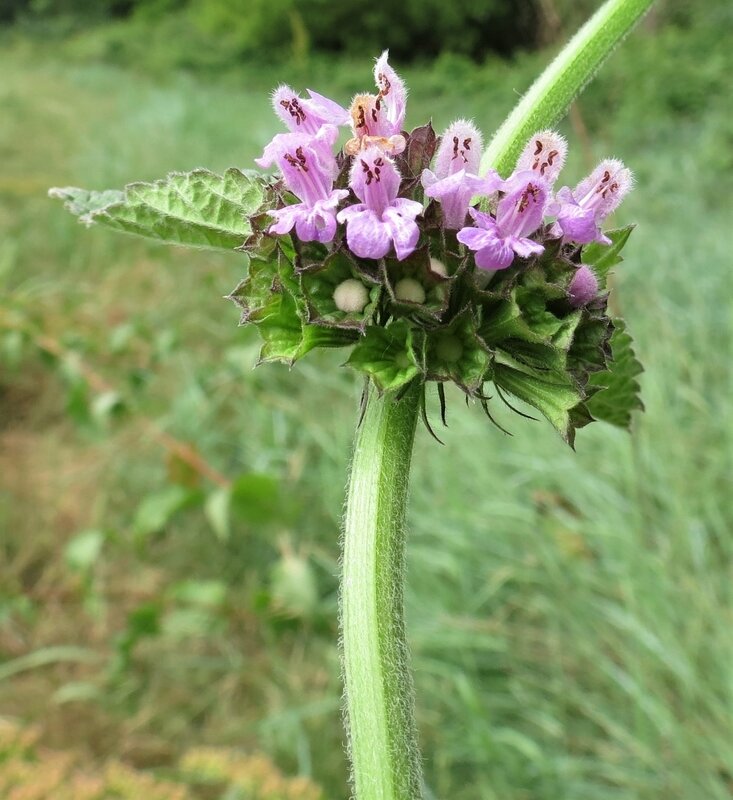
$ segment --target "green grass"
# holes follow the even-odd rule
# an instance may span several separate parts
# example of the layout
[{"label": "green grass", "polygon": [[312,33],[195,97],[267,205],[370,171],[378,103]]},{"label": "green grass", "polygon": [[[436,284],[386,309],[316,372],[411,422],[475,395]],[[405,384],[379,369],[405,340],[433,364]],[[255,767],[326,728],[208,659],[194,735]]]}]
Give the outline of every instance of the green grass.
[{"label": "green grass", "polygon": [[[271,365],[251,372],[258,348],[254,332],[236,327],[237,311],[221,299],[242,275],[240,259],[161,248],[100,230],[86,231],[44,195],[51,184],[107,188],[189,167],[248,167],[276,128],[265,93],[281,76],[232,74],[214,82],[178,74],[155,78],[104,65],[62,63],[18,47],[0,54],[0,352],[0,653],[8,665],[34,651],[40,666],[15,670],[0,682],[0,713],[42,723],[45,742],[164,771],[187,745],[236,745],[268,751],[285,771],[315,776],[333,800],[346,797],[335,639],[335,595],[340,514],[359,387],[336,353],[308,358],[291,371]],[[671,30],[627,42],[582,104],[594,156],[621,156],[636,172],[639,185],[617,217],[638,223],[618,272],[614,302],[623,310],[645,366],[642,392],[647,409],[630,437],[600,423],[580,433],[575,454],[544,424],[497,413],[516,435],[509,439],[453,393],[444,448],[419,431],[412,486],[408,608],[427,781],[435,797],[457,800],[725,800],[733,789],[733,611],[730,476],[733,435],[728,407],[731,387],[730,212],[724,187],[732,179],[733,125],[724,102],[732,67],[721,45],[681,73],[675,55],[696,53],[693,35]],[[201,508],[180,512],[152,533],[134,519],[144,498],[172,486],[212,488],[154,442],[147,421],[192,445],[226,477],[258,472],[272,477],[288,513],[245,511],[226,540],[216,537]],[[435,69],[407,70],[412,124],[432,115],[437,128],[459,115],[473,115],[488,135],[546,57],[480,68],[446,57]],[[371,82],[366,62],[285,77],[344,100]],[[79,378],[79,359],[127,402],[127,414],[109,419]],[[101,531],[102,553],[80,566],[65,548],[88,529]],[[55,645],[88,647],[99,658],[52,662]],[[585,167],[578,132],[566,127],[574,151],[567,178],[579,178]],[[49,339],[64,349],[61,359],[38,351]]]}]

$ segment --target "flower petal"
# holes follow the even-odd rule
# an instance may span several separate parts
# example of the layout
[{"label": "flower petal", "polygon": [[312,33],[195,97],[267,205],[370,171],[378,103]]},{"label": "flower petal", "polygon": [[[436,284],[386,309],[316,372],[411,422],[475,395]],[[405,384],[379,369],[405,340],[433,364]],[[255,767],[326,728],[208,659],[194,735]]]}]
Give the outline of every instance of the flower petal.
[{"label": "flower petal", "polygon": [[371,209],[366,210],[343,217],[344,211],[339,213],[339,219],[347,219],[347,225],[346,236],[349,249],[358,257],[376,259],[381,258],[386,255],[390,248],[391,242],[391,234],[389,225],[381,221]]},{"label": "flower petal", "polygon": [[476,252],[475,257],[476,265],[481,269],[494,271],[504,269],[510,266],[514,259],[514,253],[512,249],[505,240],[497,237],[491,240],[489,244]]},{"label": "flower petal", "polygon": [[596,240],[600,232],[595,220],[595,214],[593,208],[583,208],[579,205],[574,203],[565,203],[560,209],[558,214],[557,223],[561,229],[564,237],[580,244],[586,244]]},{"label": "flower petal", "polygon": [[533,255],[538,255],[544,251],[544,246],[528,238],[521,237],[519,238],[513,238],[508,242],[516,254],[523,258],[528,258]]},{"label": "flower petal", "polygon": [[485,247],[489,247],[497,238],[495,231],[492,229],[487,229],[472,227],[463,227],[457,234],[457,240],[472,250],[477,251]]},{"label": "flower petal", "polygon": [[377,60],[375,65],[374,76],[378,90],[381,104],[386,106],[387,111],[386,116],[390,132],[385,135],[400,134],[403,128],[406,110],[407,90],[403,81],[388,63],[388,50],[385,50]]},{"label": "flower petal", "polygon": [[403,217],[395,208],[388,208],[383,215],[383,220],[388,226],[398,260],[402,260],[411,254],[415,250],[419,237],[419,229],[413,218]]}]

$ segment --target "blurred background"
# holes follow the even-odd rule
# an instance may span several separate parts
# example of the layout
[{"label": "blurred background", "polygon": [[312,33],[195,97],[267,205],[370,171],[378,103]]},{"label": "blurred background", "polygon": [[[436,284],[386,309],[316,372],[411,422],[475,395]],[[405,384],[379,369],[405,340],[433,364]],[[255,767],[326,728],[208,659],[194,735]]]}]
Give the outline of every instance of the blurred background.
[{"label": "blurred background", "polygon": [[[199,166],[248,168],[278,127],[267,94],[279,82],[316,90],[346,104],[357,90],[372,90],[371,62],[386,46],[411,89],[408,128],[432,118],[438,131],[459,115],[474,118],[488,137],[568,35],[597,4],[594,0],[340,1],[311,0],[0,0],[0,798],[31,800],[343,800],[347,797],[336,637],[339,522],[360,385],[337,353],[311,355],[292,370],[273,365],[254,370],[257,332],[237,327],[238,311],[222,299],[243,275],[243,257],[169,249],[101,230],[86,231],[45,193],[50,186],[116,187]],[[722,800],[733,796],[733,508],[731,500],[731,182],[733,178],[733,11],[729,0],[662,1],[614,55],[562,125],[573,152],[564,177],[572,185],[603,155],[619,156],[637,173],[637,187],[613,222],[639,222],[626,250],[612,302],[626,316],[646,371],[641,379],[646,407],[631,436],[600,423],[582,431],[573,454],[544,422],[528,422],[496,410],[511,439],[451,393],[443,448],[419,430],[412,483],[407,606],[430,800]]]}]

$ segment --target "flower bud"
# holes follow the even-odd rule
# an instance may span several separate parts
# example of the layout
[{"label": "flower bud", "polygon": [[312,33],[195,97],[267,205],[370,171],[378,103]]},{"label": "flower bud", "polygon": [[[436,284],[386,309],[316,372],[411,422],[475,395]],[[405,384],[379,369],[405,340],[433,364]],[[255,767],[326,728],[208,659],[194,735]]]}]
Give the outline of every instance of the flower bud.
[{"label": "flower bud", "polygon": [[366,287],[359,281],[355,279],[347,279],[339,284],[336,288],[333,294],[333,299],[338,309],[346,313],[357,313],[362,312],[369,300],[369,295]]},{"label": "flower bud", "polygon": [[412,278],[402,278],[395,286],[395,297],[399,300],[420,304],[424,303],[426,299],[426,294],[423,286],[416,280]]},{"label": "flower bud", "polygon": [[576,272],[569,285],[568,290],[568,298],[572,306],[576,308],[586,305],[597,295],[599,286],[597,278],[589,266],[582,265]]},{"label": "flower bud", "polygon": [[443,277],[448,277],[448,273],[446,265],[438,259],[431,256],[430,259],[430,271],[439,275]]}]

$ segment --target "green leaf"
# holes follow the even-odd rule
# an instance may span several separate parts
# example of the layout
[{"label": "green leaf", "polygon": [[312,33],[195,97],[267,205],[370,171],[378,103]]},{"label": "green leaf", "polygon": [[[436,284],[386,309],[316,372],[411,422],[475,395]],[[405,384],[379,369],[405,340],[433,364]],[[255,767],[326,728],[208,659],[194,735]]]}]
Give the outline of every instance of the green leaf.
[{"label": "green leaf", "polygon": [[232,250],[242,245],[253,232],[248,217],[255,214],[262,205],[265,185],[262,179],[251,177],[232,167],[221,176],[201,168],[187,173],[171,173],[164,179],[151,183],[133,183],[126,186],[124,192],[92,192],[72,187],[51,189],[48,195],[65,201],[66,208],[87,224],[99,223],[115,229],[169,243],[202,248]]},{"label": "green leaf", "polygon": [[260,525],[269,523],[286,521],[291,516],[292,506],[283,496],[279,480],[275,477],[270,475],[257,473],[251,473],[240,476],[232,484],[230,490],[230,509],[233,517],[253,525]]},{"label": "green leaf", "polygon": [[67,543],[65,550],[65,559],[70,568],[80,572],[86,572],[93,567],[100,555],[106,538],[104,533],[98,530],[87,530],[78,534]]},{"label": "green leaf", "polygon": [[607,245],[594,242],[587,245],[582,249],[581,261],[592,267],[601,287],[605,289],[610,269],[624,260],[620,254],[627,242],[635,225],[629,225],[625,227],[605,232],[611,240],[611,244]]},{"label": "green leaf", "polygon": [[248,275],[235,288],[228,297],[242,310],[240,324],[251,322],[257,323],[279,309],[279,297],[275,294],[278,287],[278,253],[273,252],[270,259],[265,260],[257,258],[250,259]]},{"label": "green leaf", "polygon": [[91,191],[74,187],[57,188],[49,189],[49,197],[63,200],[68,211],[77,217],[85,217],[111,205],[123,202],[125,195],[123,191],[117,190]]},{"label": "green leaf", "polygon": [[204,507],[204,513],[218,539],[224,541],[229,538],[230,530],[230,490],[228,486],[214,490],[207,498]]},{"label": "green leaf", "polygon": [[304,354],[302,350],[303,342],[303,325],[299,315],[295,299],[286,291],[281,291],[275,298],[269,314],[256,325],[263,341],[258,363],[282,362],[291,367],[296,360]]},{"label": "green leaf", "polygon": [[380,391],[393,391],[409,383],[421,372],[418,356],[415,349],[415,333],[405,320],[397,320],[385,327],[370,325],[365,334],[355,346],[346,364],[370,376]]},{"label": "green leaf", "polygon": [[590,377],[589,385],[603,387],[588,402],[588,408],[593,417],[627,429],[630,427],[632,411],[644,409],[640,396],[640,386],[636,378],[644,370],[634,354],[632,337],[626,332],[625,323],[618,319],[613,321],[614,330],[610,341],[612,356],[607,371],[596,373]]},{"label": "green leaf", "polygon": [[172,599],[179,603],[204,608],[215,609],[225,605],[228,591],[226,583],[218,580],[197,580],[191,579],[177,583],[171,588],[170,593]]},{"label": "green leaf", "polygon": [[133,532],[136,537],[142,538],[162,530],[177,513],[185,509],[199,504],[203,498],[200,491],[187,489],[178,485],[172,485],[160,491],[147,495],[137,509],[133,523]]},{"label": "green leaf", "polygon": [[572,447],[574,440],[575,419],[580,419],[572,413],[583,401],[582,393],[567,374],[535,369],[503,354],[497,354],[493,372],[493,382],[501,389],[505,390],[539,410]]}]

